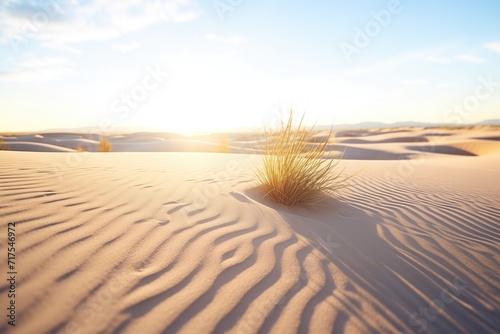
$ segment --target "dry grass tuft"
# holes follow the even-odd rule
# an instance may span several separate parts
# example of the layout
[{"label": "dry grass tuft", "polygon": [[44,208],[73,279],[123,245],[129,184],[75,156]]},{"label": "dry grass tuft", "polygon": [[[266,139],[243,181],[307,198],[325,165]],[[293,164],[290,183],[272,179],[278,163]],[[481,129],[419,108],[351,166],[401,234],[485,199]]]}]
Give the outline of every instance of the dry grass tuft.
[{"label": "dry grass tuft", "polygon": [[265,150],[263,158],[263,168],[256,171],[256,177],[266,190],[268,196],[275,201],[288,206],[294,206],[306,204],[314,204],[331,195],[337,190],[345,186],[347,178],[341,177],[341,171],[335,174],[333,170],[338,164],[341,159],[324,158],[324,154],[331,153],[328,149],[329,140],[332,135],[331,129],[326,139],[320,143],[309,143],[314,128],[306,129],[303,125],[304,115],[295,129],[293,126],[293,113],[291,113],[286,123],[282,120],[279,129],[266,131]]},{"label": "dry grass tuft", "polygon": [[228,142],[227,138],[222,138],[219,143],[219,144],[213,151],[217,153],[230,153],[229,145]]},{"label": "dry grass tuft", "polygon": [[83,146],[78,146],[75,150],[77,151],[75,152],[81,152],[79,153],[84,152],[85,152],[85,150]]},{"label": "dry grass tuft", "polygon": [[3,139],[0,138],[0,150],[10,150],[10,147],[4,143]]},{"label": "dry grass tuft", "polygon": [[103,137],[102,136],[99,143],[98,152],[112,152],[112,145]]}]

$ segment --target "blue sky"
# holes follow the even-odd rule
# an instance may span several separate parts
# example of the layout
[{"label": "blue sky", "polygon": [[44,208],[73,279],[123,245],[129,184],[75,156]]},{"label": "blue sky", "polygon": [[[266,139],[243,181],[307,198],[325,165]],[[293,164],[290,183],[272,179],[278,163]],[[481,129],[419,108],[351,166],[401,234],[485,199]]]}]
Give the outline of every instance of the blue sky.
[{"label": "blue sky", "polygon": [[471,123],[500,116],[500,1],[432,1],[428,0],[352,1],[209,0],[154,0],[148,1],[68,0],[20,1],[6,0],[0,6],[0,131],[32,131],[57,128],[98,127],[104,132],[123,127],[148,127],[160,130],[191,133],[258,127],[271,123],[280,110],[293,106],[299,113],[307,112],[309,121],[322,124],[353,123],[367,121],[391,122],[408,121]]}]

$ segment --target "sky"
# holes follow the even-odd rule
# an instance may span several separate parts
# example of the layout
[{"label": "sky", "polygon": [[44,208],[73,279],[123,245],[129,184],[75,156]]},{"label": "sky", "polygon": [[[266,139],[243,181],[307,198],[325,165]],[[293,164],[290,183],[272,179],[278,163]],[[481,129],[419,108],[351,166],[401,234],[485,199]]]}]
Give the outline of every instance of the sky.
[{"label": "sky", "polygon": [[28,0],[3,0],[0,5],[0,131],[8,132],[71,128],[97,128],[104,132],[130,127],[191,134],[265,127],[275,122],[279,115],[292,109],[299,114],[306,113],[306,122],[325,125],[371,121],[388,123],[402,121],[467,124],[500,117],[500,0],[463,1],[407,0],[300,1],[268,0]]}]

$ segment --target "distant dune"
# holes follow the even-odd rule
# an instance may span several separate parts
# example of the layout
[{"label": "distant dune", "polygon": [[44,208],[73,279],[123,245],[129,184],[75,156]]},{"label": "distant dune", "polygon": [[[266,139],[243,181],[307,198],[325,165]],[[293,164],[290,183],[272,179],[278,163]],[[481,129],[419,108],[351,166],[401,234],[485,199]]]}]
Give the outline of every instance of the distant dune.
[{"label": "distant dune", "polygon": [[[434,158],[440,155],[468,155],[473,156],[489,154],[496,154],[499,150],[500,127],[480,126],[468,130],[440,128],[425,129],[421,128],[401,128],[337,131],[331,141],[330,149],[339,154],[343,154],[343,159],[352,160],[386,160],[417,159],[422,155],[432,154]],[[107,140],[112,144],[114,152],[218,152],[223,142],[227,142],[227,153],[262,153],[262,147],[263,139],[261,134],[224,134],[189,137],[171,134],[151,133],[134,133],[105,136]],[[45,133],[43,134],[28,134],[4,136],[0,136],[7,145],[14,151],[53,152],[67,152],[74,151],[79,147],[90,152],[97,152],[100,136],[95,134]],[[311,144],[323,141],[326,136],[327,132],[318,130],[311,139]]]},{"label": "distant dune", "polygon": [[[335,157],[344,154],[340,166],[346,175],[355,175],[347,188],[314,207],[288,208],[269,201],[254,181],[253,169],[260,166],[261,137],[232,135],[226,138],[230,154],[202,153],[223,147],[224,137],[174,138],[153,134],[119,135],[108,136],[115,153],[75,153],[77,145],[95,152],[100,136],[73,134],[39,134],[2,137],[11,150],[0,152],[0,249],[7,251],[7,223],[16,222],[17,291],[17,327],[6,326],[5,316],[0,325],[1,333],[413,333],[497,333],[500,326],[500,133],[498,129],[484,127],[467,130],[427,129],[384,129],[337,132],[330,144]],[[0,280],[0,306],[7,307],[8,281]],[[320,131],[310,139],[313,146],[325,139],[325,133]]]}]

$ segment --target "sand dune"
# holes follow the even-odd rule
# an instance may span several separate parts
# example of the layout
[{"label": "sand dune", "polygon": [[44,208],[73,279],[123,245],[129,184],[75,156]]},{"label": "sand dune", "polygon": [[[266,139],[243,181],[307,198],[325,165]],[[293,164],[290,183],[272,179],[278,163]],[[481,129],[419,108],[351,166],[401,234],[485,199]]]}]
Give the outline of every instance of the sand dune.
[{"label": "sand dune", "polygon": [[[420,152],[407,147],[434,142],[388,141],[381,142],[372,134],[369,144],[343,144],[347,149],[354,148],[363,160],[352,158],[341,163],[347,174],[358,173],[338,195],[313,208],[289,208],[267,200],[254,181],[252,168],[260,163],[259,155],[199,153],[48,153],[0,151],[0,225],[5,236],[7,222],[16,222],[18,271],[17,322],[15,329],[1,322],[0,332],[15,333],[346,333],[495,333],[500,327],[500,245],[500,179],[498,141],[484,139],[485,134],[457,132],[445,137],[448,142],[440,145],[473,153],[465,155],[437,150]],[[371,146],[394,158],[370,160]],[[6,305],[7,281],[0,282],[0,305]],[[408,134],[393,133],[387,137],[405,138]],[[6,249],[6,239],[2,235],[0,249]],[[402,153],[419,154],[401,160]]]},{"label": "sand dune", "polygon": [[10,150],[19,151],[24,151],[47,152],[73,152],[74,150],[57,145],[52,145],[52,144],[32,142],[17,141],[13,141],[8,144]]},{"label": "sand dune", "polygon": [[[468,130],[425,129],[421,128],[409,129],[381,129],[346,131],[340,131],[334,134],[329,145],[333,152],[347,160],[388,160],[419,159],[425,155],[448,157],[452,155],[465,156],[478,156],[496,154],[500,151],[499,129],[494,127],[479,127]],[[136,133],[132,134],[114,134],[105,137],[111,143],[115,152],[215,152],[220,151],[223,144],[222,152],[249,154],[259,154],[263,152],[263,139],[261,134],[225,134],[188,137],[172,134],[150,133]],[[68,152],[80,147],[86,151],[93,152],[97,151],[100,136],[96,134],[45,133],[40,135],[28,134],[2,137],[5,143],[14,151],[57,152]],[[311,137],[311,146],[323,142],[328,138],[326,131],[319,131]]]},{"label": "sand dune", "polygon": [[[498,129],[484,131],[479,129],[462,131],[458,130],[447,131],[440,129],[432,129],[420,130],[388,131],[387,130],[371,131],[364,135],[360,132],[356,132],[357,138],[351,133],[347,138],[339,137],[335,138],[333,148],[339,151],[345,151],[343,159],[382,160],[421,159],[430,155],[434,158],[438,157],[461,156],[480,156],[500,153],[500,146],[497,140]],[[482,134],[488,136],[478,137]]]}]

